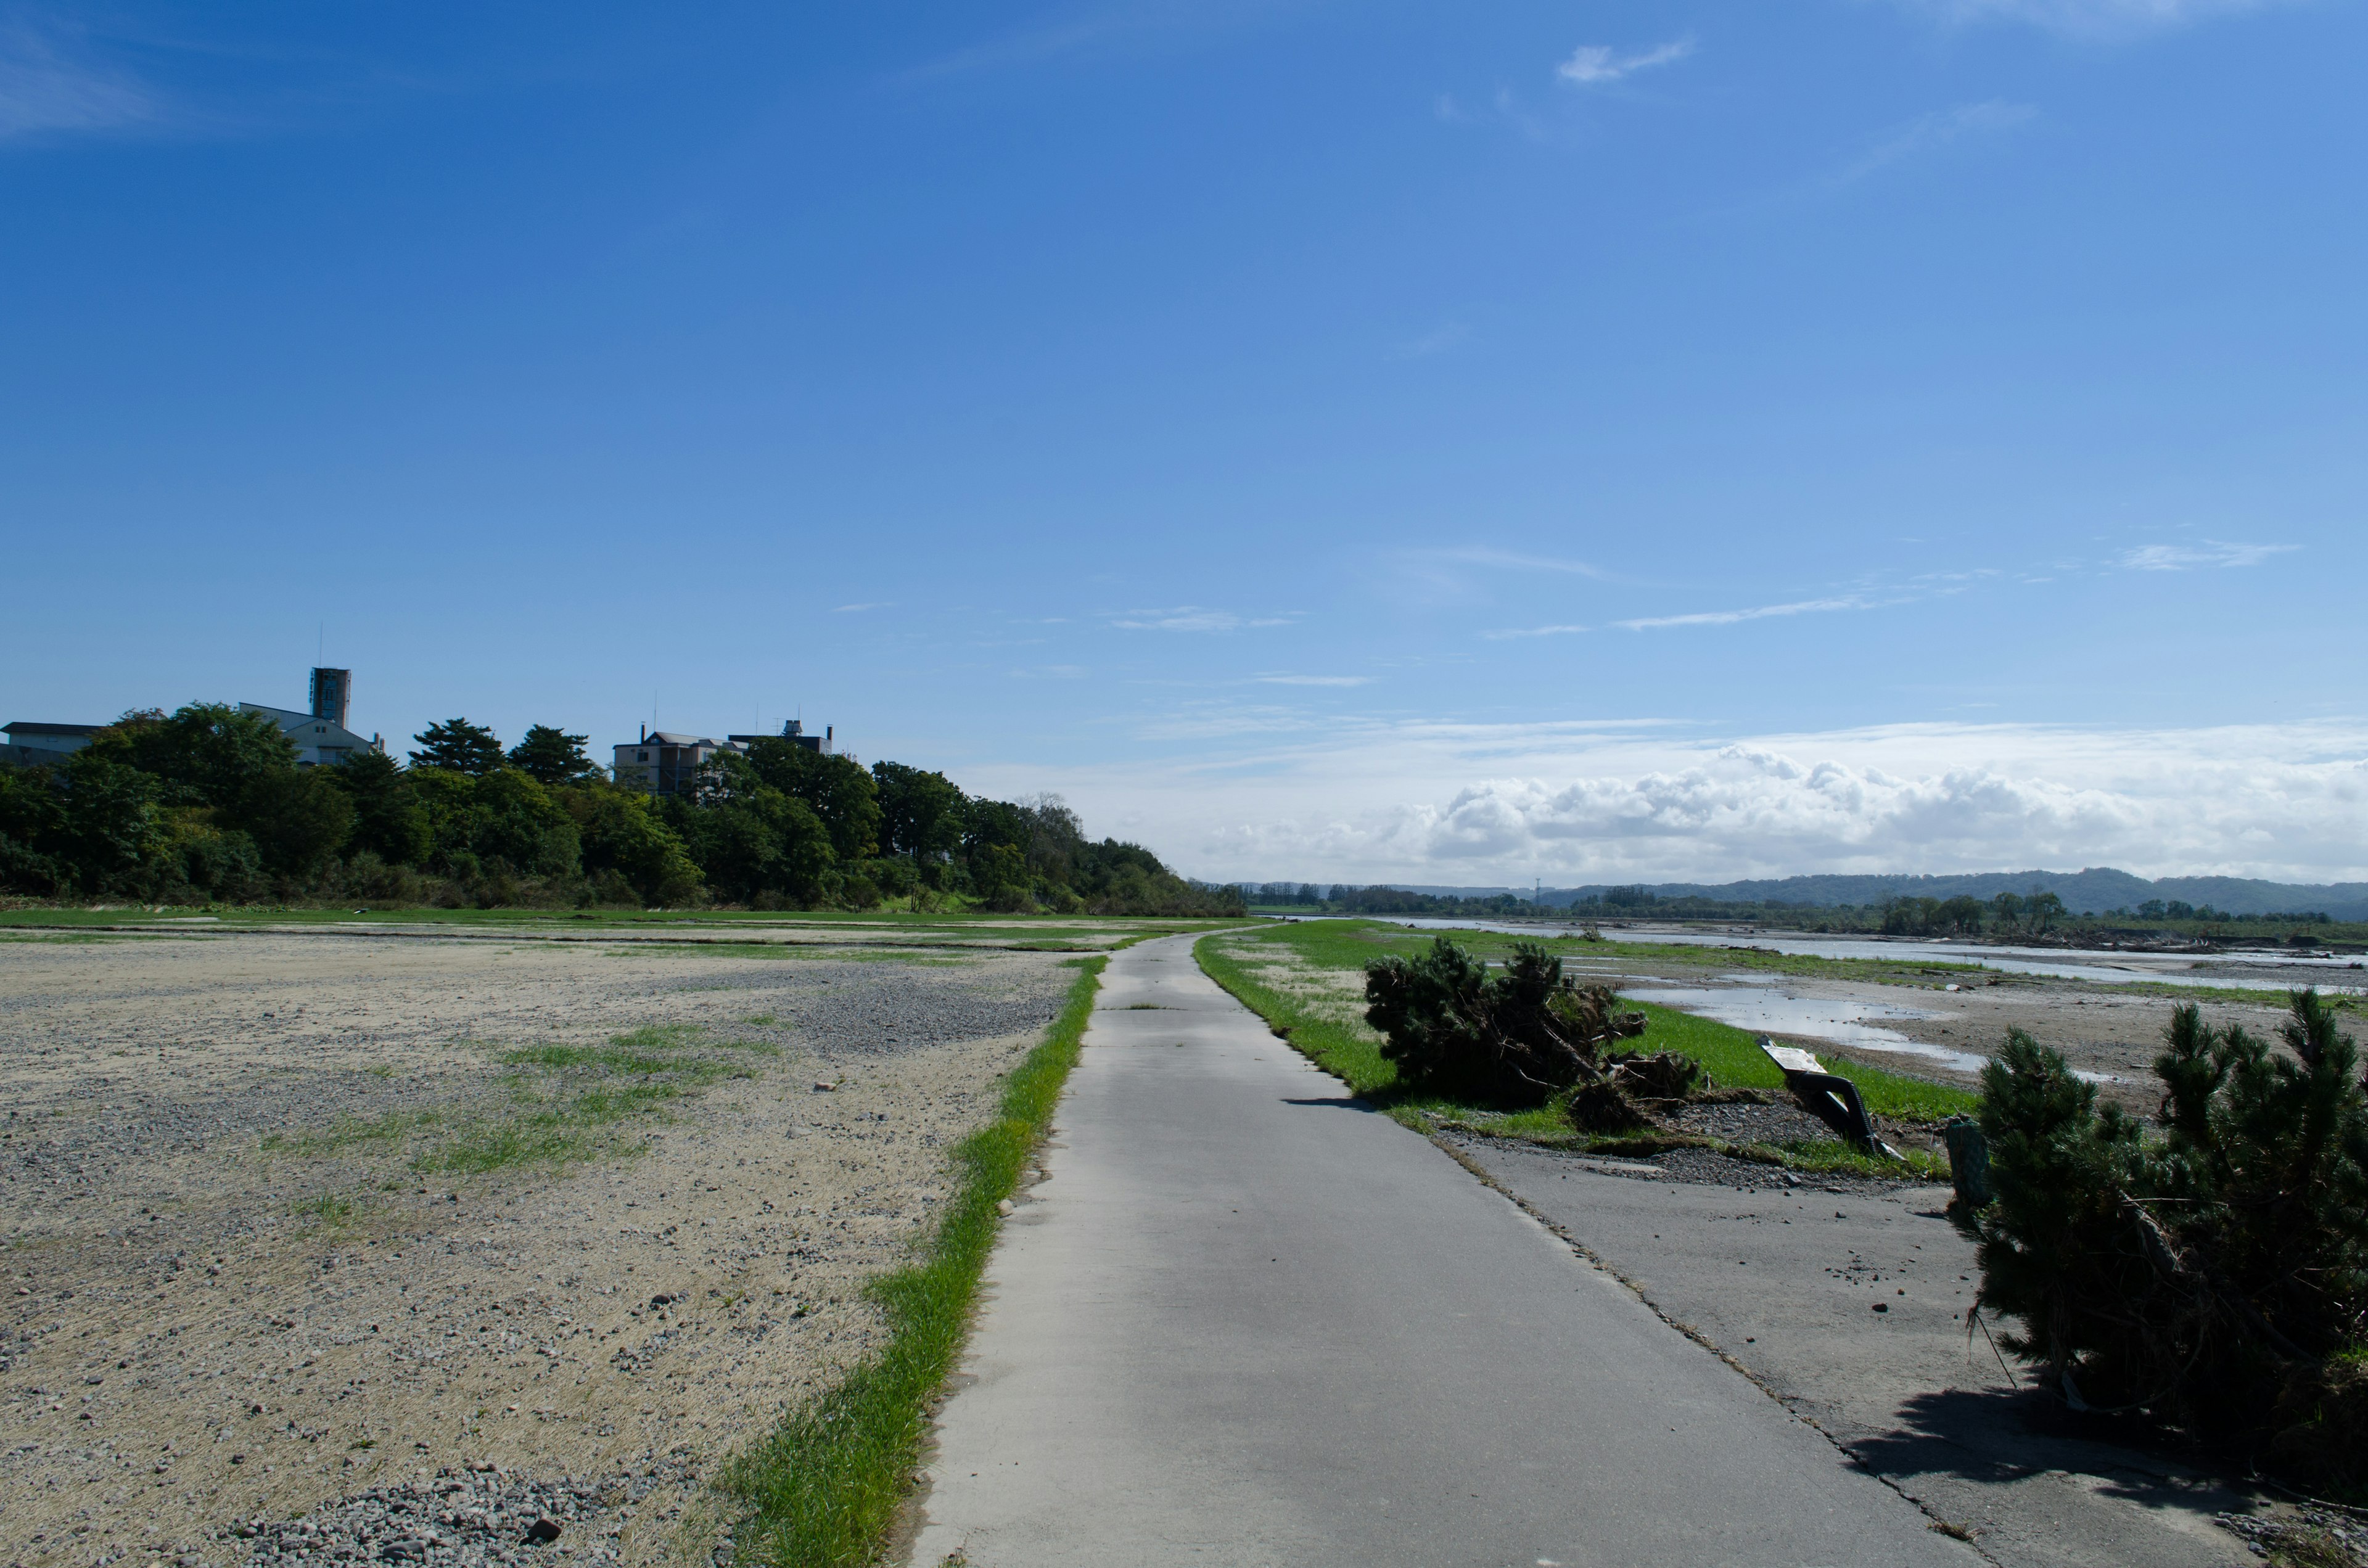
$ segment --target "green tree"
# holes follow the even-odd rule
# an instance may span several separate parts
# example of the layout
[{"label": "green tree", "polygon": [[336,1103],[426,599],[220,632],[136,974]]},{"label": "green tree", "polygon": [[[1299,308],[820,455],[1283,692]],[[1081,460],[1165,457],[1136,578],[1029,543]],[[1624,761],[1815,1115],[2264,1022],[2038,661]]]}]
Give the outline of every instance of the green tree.
[{"label": "green tree", "polygon": [[62,794],[49,767],[0,767],[0,888],[17,895],[51,896],[70,892],[76,873],[60,853],[63,814]]},{"label": "green tree", "polygon": [[297,749],[268,715],[245,712],[227,704],[188,704],[168,716],[154,710],[128,713],[96,734],[81,755],[135,768],[157,782],[163,804],[202,804],[222,812],[234,812],[252,780],[263,774],[294,769]]},{"label": "green tree", "polygon": [[814,752],[781,737],[766,737],[752,744],[744,760],[762,783],[790,798],[803,801],[826,827],[837,859],[850,862],[870,858],[878,852],[882,822],[877,785],[871,775],[849,757]]},{"label": "green tree", "polygon": [[871,769],[881,817],[881,851],[918,859],[944,857],[961,846],[966,796],[942,774],[888,761],[875,763]]},{"label": "green tree", "polygon": [[437,869],[462,877],[503,867],[515,873],[563,875],[578,869],[580,838],[573,818],[544,788],[518,769],[504,767],[476,778],[450,768],[414,767],[406,777],[428,820],[432,844],[429,860]]},{"label": "green tree", "polygon": [[648,796],[597,780],[555,790],[553,795],[577,828],[584,870],[597,884],[621,881],[645,906],[672,906],[689,903],[697,896],[702,878],[680,836],[660,816]]},{"label": "green tree", "polygon": [[349,797],[355,814],[348,846],[354,852],[369,851],[389,865],[421,866],[427,861],[434,845],[428,815],[410,787],[410,780],[391,756],[375,750],[357,753],[337,767],[319,771]]},{"label": "green tree", "polygon": [[58,857],[73,869],[75,882],[84,892],[108,892],[131,883],[165,840],[156,780],[142,771],[92,753],[87,747],[71,756],[59,771],[63,786],[56,842]]},{"label": "green tree", "polygon": [[1935,912],[1936,922],[1943,928],[1958,934],[1978,934],[1983,925],[1985,907],[1979,900],[1970,895],[1961,894],[1941,902]]},{"label": "green tree", "polygon": [[484,776],[502,767],[506,759],[496,736],[491,730],[459,717],[440,723],[433,723],[414,738],[422,747],[409,754],[413,767],[437,767],[474,777]]},{"label": "green tree", "polygon": [[2018,927],[2024,909],[2023,902],[2017,894],[2001,892],[1990,903],[1996,924],[2010,932]]},{"label": "green tree", "polygon": [[2026,924],[2034,934],[2046,934],[2056,921],[2066,916],[2069,912],[2061,898],[2053,892],[2034,891],[2025,904],[2024,916]]},{"label": "green tree", "polygon": [[2050,1051],[2015,1030],[1985,1073],[1980,1122],[1990,1142],[1992,1203],[1956,1219],[1978,1244],[1982,1303],[2019,1320],[2003,1344],[2045,1368],[2046,1380],[2069,1403],[2138,1407],[2283,1462],[2317,1483],[2350,1488],[2368,1483],[2368,1097],[2355,1041],[2337,1030],[2335,1011],[2312,990],[2293,994],[2281,1054],[2237,1026],[2214,1030],[2192,1004],[2175,1009],[2154,1070],[2164,1086],[2164,1136],[2154,1142]]},{"label": "green tree", "polygon": [[587,735],[567,733],[548,725],[529,725],[522,739],[507,755],[510,764],[544,786],[575,783],[593,776],[598,770],[585,750]]},{"label": "green tree", "polygon": [[703,764],[694,800],[676,798],[667,801],[667,819],[682,838],[708,884],[725,897],[740,903],[810,904],[826,901],[837,891],[838,858],[829,826],[811,805],[772,785],[758,759],[726,752]]},{"label": "green tree", "polygon": [[303,877],[316,871],[346,846],[358,815],[351,797],[327,776],[331,770],[287,768],[260,772],[248,781],[237,806],[239,826],[251,838],[267,869],[280,876]]}]

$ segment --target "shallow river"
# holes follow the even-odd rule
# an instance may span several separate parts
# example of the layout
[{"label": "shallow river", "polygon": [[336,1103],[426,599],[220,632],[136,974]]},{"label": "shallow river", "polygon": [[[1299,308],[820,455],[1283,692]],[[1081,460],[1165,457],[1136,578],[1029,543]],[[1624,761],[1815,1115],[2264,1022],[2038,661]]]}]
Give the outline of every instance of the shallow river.
[{"label": "shallow river", "polygon": [[[2323,990],[2358,992],[2368,986],[2362,961],[2352,958],[2247,951],[2211,955],[2128,952],[2112,949],[2029,948],[1934,939],[1793,933],[1708,933],[1614,930],[1610,939],[1626,942],[1755,949],[1816,957],[1974,964],[1998,971],[2112,983],[2141,982],[2283,992],[2298,984],[2317,983]],[[1575,936],[1588,927],[1588,922],[1521,924],[1412,916],[1372,916],[1413,928],[1474,929],[1529,936]]]}]

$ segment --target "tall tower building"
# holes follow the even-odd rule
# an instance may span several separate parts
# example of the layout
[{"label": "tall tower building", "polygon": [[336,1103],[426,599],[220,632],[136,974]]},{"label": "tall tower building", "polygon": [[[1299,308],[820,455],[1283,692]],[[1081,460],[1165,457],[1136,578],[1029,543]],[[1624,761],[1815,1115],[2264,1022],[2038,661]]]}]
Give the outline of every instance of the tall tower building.
[{"label": "tall tower building", "polygon": [[311,715],[317,719],[327,719],[341,727],[346,725],[350,696],[350,670],[316,667],[311,671]]}]

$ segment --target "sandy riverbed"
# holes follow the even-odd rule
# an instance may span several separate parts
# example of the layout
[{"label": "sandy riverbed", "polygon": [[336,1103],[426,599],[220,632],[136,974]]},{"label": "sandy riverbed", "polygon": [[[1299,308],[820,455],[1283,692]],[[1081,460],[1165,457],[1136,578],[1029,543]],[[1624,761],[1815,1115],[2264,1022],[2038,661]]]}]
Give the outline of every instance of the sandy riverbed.
[{"label": "sandy riverbed", "polygon": [[[0,1460],[0,1562],[233,1562],[247,1550],[233,1526],[303,1515],[362,1491],[473,1464],[592,1483],[600,1500],[532,1556],[556,1561],[656,1561],[700,1545],[682,1523],[713,1462],[872,1343],[879,1324],[860,1287],[900,1258],[947,1193],[947,1152],[992,1110],[1001,1074],[1037,1040],[1076,973],[1050,953],[760,958],[593,946],[255,934],[193,938],[0,942],[0,1404],[10,1434]],[[651,1078],[607,1045],[625,1035],[670,1065]],[[520,1146],[566,1154],[504,1163]],[[655,1083],[663,1097],[617,1096]]]}]

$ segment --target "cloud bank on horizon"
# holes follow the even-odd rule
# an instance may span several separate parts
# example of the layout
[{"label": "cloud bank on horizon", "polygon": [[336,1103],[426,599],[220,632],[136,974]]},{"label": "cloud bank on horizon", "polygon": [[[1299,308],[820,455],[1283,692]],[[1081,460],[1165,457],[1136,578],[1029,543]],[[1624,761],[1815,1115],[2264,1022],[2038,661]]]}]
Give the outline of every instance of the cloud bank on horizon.
[{"label": "cloud bank on horizon", "polygon": [[1063,781],[1070,799],[1104,830],[1153,830],[1176,863],[1209,880],[1500,883],[1723,881],[1816,872],[1943,872],[2110,865],[2145,876],[2223,874],[2309,883],[2368,878],[2368,724],[2355,722],[2154,731],[2083,731],[2017,725],[1921,724],[1728,740],[1684,737],[1684,725],[1394,725],[1274,748],[1222,765],[1136,772],[1095,769]]}]

